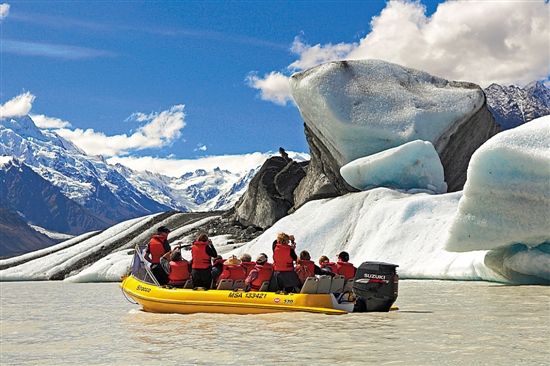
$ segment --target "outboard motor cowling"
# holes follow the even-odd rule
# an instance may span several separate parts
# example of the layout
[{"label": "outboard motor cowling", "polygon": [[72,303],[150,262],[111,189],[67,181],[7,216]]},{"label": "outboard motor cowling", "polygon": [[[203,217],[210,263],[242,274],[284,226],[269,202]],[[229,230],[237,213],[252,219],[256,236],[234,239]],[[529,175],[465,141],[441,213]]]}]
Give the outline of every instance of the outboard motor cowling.
[{"label": "outboard motor cowling", "polygon": [[388,312],[398,296],[398,276],[396,272],[397,265],[389,263],[379,262],[363,262],[357,269],[354,280],[353,291],[357,297],[356,305],[353,312]]}]

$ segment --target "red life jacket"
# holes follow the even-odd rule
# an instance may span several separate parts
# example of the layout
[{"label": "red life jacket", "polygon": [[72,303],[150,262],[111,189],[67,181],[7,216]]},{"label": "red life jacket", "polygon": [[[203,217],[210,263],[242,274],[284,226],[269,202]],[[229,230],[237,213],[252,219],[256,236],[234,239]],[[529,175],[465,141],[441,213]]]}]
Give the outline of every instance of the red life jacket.
[{"label": "red life jacket", "polygon": [[156,264],[160,263],[160,259],[165,253],[164,245],[163,244],[165,240],[165,236],[161,235],[153,235],[149,243],[149,250],[151,254],[152,259],[151,263]]},{"label": "red life jacket", "polygon": [[338,266],[333,262],[328,262],[330,263],[325,263],[320,266],[320,268],[324,268],[329,267],[333,274],[339,274],[338,270]]},{"label": "red life jacket", "polygon": [[295,270],[303,285],[307,277],[315,276],[314,275],[315,268],[314,266],[314,262],[310,260],[300,260],[300,259],[296,262],[298,263]]},{"label": "red life jacket", "polygon": [[355,274],[355,268],[352,264],[348,262],[344,262],[340,260],[338,260],[337,264],[338,274],[342,275],[345,277],[345,281],[346,281],[351,278],[354,278]]},{"label": "red life jacket", "polygon": [[252,269],[256,266],[256,263],[254,262],[242,262],[241,265],[245,271],[246,273],[246,275],[248,275]]},{"label": "red life jacket", "polygon": [[273,252],[273,262],[274,260],[273,266],[275,271],[284,272],[290,271],[294,270],[294,265],[293,260],[290,254],[292,249],[289,245],[285,244],[277,243]]},{"label": "red life jacket", "polygon": [[225,279],[231,279],[234,281],[240,279],[244,279],[246,278],[246,274],[244,269],[239,265],[223,265],[223,270],[218,279],[218,280]]},{"label": "red life jacket", "polygon": [[169,283],[172,284],[176,284],[184,282],[190,278],[190,273],[188,267],[189,264],[187,260],[183,259],[175,262],[170,260],[170,266]]},{"label": "red life jacket", "polygon": [[250,291],[258,291],[260,287],[263,283],[265,281],[270,281],[274,272],[273,265],[267,262],[262,265],[257,265],[253,268],[258,271],[258,275],[256,279],[250,283]]},{"label": "red life jacket", "polygon": [[193,243],[192,250],[192,260],[193,258],[192,267],[194,269],[206,269],[211,267],[211,259],[210,255],[206,251],[206,247],[210,244],[207,242],[200,242],[198,241]]}]

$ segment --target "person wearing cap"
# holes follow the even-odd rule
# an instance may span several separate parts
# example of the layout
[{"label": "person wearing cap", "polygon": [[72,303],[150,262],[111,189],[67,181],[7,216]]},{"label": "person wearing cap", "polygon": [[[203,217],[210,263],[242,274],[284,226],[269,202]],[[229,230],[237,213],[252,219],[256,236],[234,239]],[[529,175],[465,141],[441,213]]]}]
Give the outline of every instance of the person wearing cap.
[{"label": "person wearing cap", "polygon": [[169,281],[168,275],[160,264],[160,260],[163,255],[171,251],[171,248],[168,242],[168,235],[170,231],[167,226],[160,226],[157,230],[157,232],[150,240],[145,253],[144,258],[151,263],[151,271],[161,286],[166,285]]},{"label": "person wearing cap", "polygon": [[261,253],[256,259],[255,266],[250,272],[245,280],[245,285],[246,283],[248,291],[259,291],[260,288],[264,281],[271,281],[272,276],[274,271],[272,264],[267,262],[267,255]]},{"label": "person wearing cap", "polygon": [[278,290],[284,290],[286,292],[299,292],[302,284],[297,274],[294,269],[294,263],[297,259],[297,256],[295,252],[296,245],[293,235],[288,235],[284,233],[280,233],[277,238],[272,247],[273,251],[273,262],[275,283],[277,286]]},{"label": "person wearing cap", "polygon": [[236,255],[231,255],[223,264],[223,270],[221,274],[218,278],[216,285],[217,286],[220,280],[225,279],[230,279],[234,281],[237,280],[246,278],[246,273],[241,265],[242,261],[235,256]]},{"label": "person wearing cap", "polygon": [[339,274],[344,276],[346,281],[351,278],[355,277],[356,268],[352,265],[354,264],[348,262],[349,260],[349,255],[347,252],[343,251],[337,255],[338,259],[336,264],[337,264],[338,275]]},{"label": "person wearing cap", "polygon": [[205,233],[201,233],[193,244],[191,249],[192,255],[192,279],[194,288],[201,287],[205,289],[210,289],[212,285],[212,262],[211,258],[217,257],[217,252],[207,234]]}]

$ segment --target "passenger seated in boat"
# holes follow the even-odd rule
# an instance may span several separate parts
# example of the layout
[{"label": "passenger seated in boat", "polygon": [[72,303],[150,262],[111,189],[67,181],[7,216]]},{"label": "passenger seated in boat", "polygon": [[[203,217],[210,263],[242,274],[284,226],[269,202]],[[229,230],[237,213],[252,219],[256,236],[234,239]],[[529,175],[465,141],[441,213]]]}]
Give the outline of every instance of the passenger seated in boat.
[{"label": "passenger seated in boat", "polygon": [[217,255],[213,262],[211,273],[212,273],[212,288],[215,288],[219,277],[221,274],[223,270],[223,263],[225,260],[219,255]]},{"label": "passenger seated in boat", "polygon": [[202,287],[206,289],[211,288],[212,280],[212,262],[211,258],[217,256],[217,252],[207,234],[201,233],[193,244],[191,249],[192,255],[192,271],[191,275],[194,288]]},{"label": "passenger seated in boat", "polygon": [[272,246],[273,252],[274,281],[276,285],[277,290],[283,290],[286,292],[299,292],[301,287],[300,279],[294,269],[294,263],[297,259],[297,256],[295,252],[296,244],[294,240],[294,236],[283,233],[280,233]]},{"label": "passenger seated in boat", "polygon": [[167,226],[162,226],[157,229],[157,233],[151,238],[144,255],[144,258],[151,263],[151,270],[160,285],[163,286],[167,284],[169,280],[167,274],[160,264],[160,260],[163,255],[172,251],[167,238],[170,231]]},{"label": "passenger seated in boat", "polygon": [[190,277],[191,266],[188,261],[182,258],[180,247],[178,247],[170,252],[164,254],[160,259],[160,263],[164,270],[168,275],[169,280],[168,285],[179,288],[183,288],[186,282]]},{"label": "passenger seated in boat", "polygon": [[234,281],[240,279],[244,280],[246,278],[246,274],[245,270],[241,266],[241,260],[236,257],[235,255],[231,255],[223,264],[223,271],[219,277],[216,285],[220,283],[218,282],[223,279],[230,279]]},{"label": "passenger seated in boat", "polygon": [[314,263],[311,259],[310,253],[306,249],[300,252],[299,260],[298,258],[297,262],[296,271],[303,285],[306,278],[316,275],[330,275],[332,278],[336,275],[327,269],[322,269]]},{"label": "passenger seated in boat", "polygon": [[240,258],[241,262],[241,266],[242,266],[246,273],[247,276],[254,267],[255,267],[256,263],[252,261],[251,255],[247,253],[243,253]]},{"label": "passenger seated in boat", "polygon": [[245,283],[248,291],[259,291],[259,290],[264,281],[271,281],[273,274],[274,270],[272,264],[267,262],[267,256],[262,253],[257,257],[254,268],[250,272],[245,280]]},{"label": "passenger seated in boat", "polygon": [[332,262],[330,262],[330,260],[327,256],[323,255],[324,256],[321,256],[319,260],[319,264],[320,268],[325,270],[325,271],[333,273],[334,275],[339,274],[338,269],[336,263]]},{"label": "passenger seated in boat", "polygon": [[349,255],[346,251],[341,251],[337,256],[338,259],[336,264],[337,264],[338,275],[342,275],[345,277],[344,281],[346,281],[351,278],[355,278],[356,267],[351,263],[349,263]]}]

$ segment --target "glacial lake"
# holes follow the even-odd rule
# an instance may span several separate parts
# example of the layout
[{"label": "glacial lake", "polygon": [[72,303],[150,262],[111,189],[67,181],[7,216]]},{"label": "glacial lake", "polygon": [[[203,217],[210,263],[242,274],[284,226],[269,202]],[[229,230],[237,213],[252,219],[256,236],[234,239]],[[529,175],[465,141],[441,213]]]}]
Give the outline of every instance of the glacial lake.
[{"label": "glacial lake", "polygon": [[398,310],[387,313],[367,313],[333,316],[318,314],[292,313],[253,315],[197,314],[190,315],[145,313],[127,300],[116,283],[0,282],[1,311],[0,316],[1,328],[0,365],[166,365],[170,364],[191,365],[315,365],[319,364],[364,365],[550,365],[550,286],[513,286],[484,282],[401,280],[399,285]]}]

